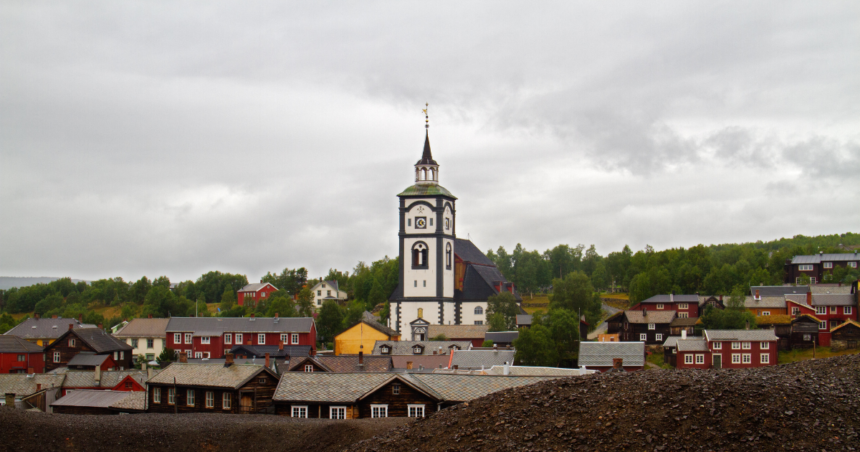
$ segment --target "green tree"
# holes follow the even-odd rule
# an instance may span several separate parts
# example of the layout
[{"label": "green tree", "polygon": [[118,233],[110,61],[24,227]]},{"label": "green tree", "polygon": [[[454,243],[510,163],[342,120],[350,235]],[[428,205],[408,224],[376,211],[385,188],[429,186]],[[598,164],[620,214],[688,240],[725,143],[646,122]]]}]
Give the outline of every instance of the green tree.
[{"label": "green tree", "polygon": [[169,278],[166,276],[160,276],[153,281],[152,285],[155,286],[159,286],[163,287],[167,289],[170,289],[170,283],[171,285]]},{"label": "green tree", "polygon": [[550,298],[550,309],[565,309],[573,313],[585,315],[588,323],[596,325],[602,315],[602,311],[601,302],[599,296],[594,290],[588,277],[583,272],[577,271],[569,273],[564,279],[553,279],[553,293]]},{"label": "green tree", "polygon": [[[498,294],[488,297],[488,302],[486,314],[488,322],[490,326],[490,331],[510,331],[516,329],[516,315],[520,312],[515,296],[507,291],[503,291]],[[500,318],[504,320],[502,324]]]},{"label": "green tree", "polygon": [[163,368],[175,360],[176,352],[172,349],[166,346],[161,353],[156,357],[156,361],[158,362],[160,367]]},{"label": "green tree", "polygon": [[305,287],[299,292],[298,299],[296,304],[296,308],[299,316],[304,317],[311,317],[313,314],[313,295],[309,288]]},{"label": "green tree", "polygon": [[431,341],[447,341],[449,340],[447,336],[443,333],[441,333],[429,339]]},{"label": "green tree", "polygon": [[580,340],[579,331],[579,322],[577,314],[568,310],[562,309],[552,309],[546,317],[544,322],[548,329],[559,360],[571,360],[577,354],[578,346]]},{"label": "green tree", "polygon": [[269,299],[266,314],[267,317],[274,317],[276,313],[281,317],[297,317],[298,315],[293,300],[286,290],[279,290],[272,293]]},{"label": "green tree", "polygon": [[3,334],[15,327],[17,323],[12,316],[7,313],[3,313],[0,317],[0,334]]},{"label": "green tree", "polygon": [[718,329],[733,330],[746,328],[755,329],[757,325],[755,316],[748,310],[744,307],[744,301],[746,297],[745,290],[741,285],[734,288],[731,296],[727,301],[725,309],[717,309],[710,306],[706,309],[701,319],[703,329]]},{"label": "green tree", "polygon": [[593,272],[591,277],[591,281],[596,291],[601,291],[605,290],[608,286],[608,276],[606,270],[604,260],[599,260],[596,265]]},{"label": "green tree", "polygon": [[336,301],[332,300],[325,300],[320,309],[316,321],[318,331],[321,342],[329,342],[333,341],[336,335],[343,331],[344,309],[340,307]]},{"label": "green tree", "polygon": [[551,333],[547,327],[533,324],[530,328],[525,328],[520,331],[518,338],[514,340],[513,344],[516,350],[515,361],[521,365],[536,366],[554,366],[558,363],[559,359],[557,350],[551,338]]},{"label": "green tree", "polygon": [[43,316],[49,311],[62,308],[63,302],[63,297],[57,292],[56,292],[49,295],[37,303],[34,308],[35,313]]},{"label": "green tree", "polygon": [[220,300],[220,304],[219,306],[222,312],[231,310],[236,303],[236,298],[234,293],[231,287],[225,287],[225,288],[221,295]]}]

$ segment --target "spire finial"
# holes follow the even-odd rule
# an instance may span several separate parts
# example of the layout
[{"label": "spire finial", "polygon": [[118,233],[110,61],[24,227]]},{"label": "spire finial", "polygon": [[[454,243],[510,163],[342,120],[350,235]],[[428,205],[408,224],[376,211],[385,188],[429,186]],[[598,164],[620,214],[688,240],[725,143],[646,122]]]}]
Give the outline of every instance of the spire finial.
[{"label": "spire finial", "polygon": [[425,128],[428,129],[429,129],[429,114],[428,116],[429,103],[425,103],[425,109],[421,110],[424,112],[425,116]]}]

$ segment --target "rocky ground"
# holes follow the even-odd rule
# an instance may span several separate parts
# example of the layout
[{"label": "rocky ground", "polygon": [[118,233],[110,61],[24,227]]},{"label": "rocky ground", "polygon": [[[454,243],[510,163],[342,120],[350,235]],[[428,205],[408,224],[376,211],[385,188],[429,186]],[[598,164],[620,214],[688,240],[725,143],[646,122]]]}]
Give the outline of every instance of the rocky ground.
[{"label": "rocky ground", "polygon": [[407,422],[405,418],[371,419],[340,421],[305,419],[295,420],[283,417],[260,415],[248,416],[209,414],[172,415],[168,414],[141,414],[122,416],[63,415],[27,412],[0,407],[0,451],[114,451],[121,452],[167,450],[172,451],[227,451],[231,452],[250,451],[339,451],[358,440],[365,439]]},{"label": "rocky ground", "polygon": [[603,450],[670,451],[693,450],[807,450],[811,451],[860,450],[860,354],[750,370],[671,371],[667,370],[568,378],[504,391],[449,409],[350,446],[351,451],[396,451]]}]

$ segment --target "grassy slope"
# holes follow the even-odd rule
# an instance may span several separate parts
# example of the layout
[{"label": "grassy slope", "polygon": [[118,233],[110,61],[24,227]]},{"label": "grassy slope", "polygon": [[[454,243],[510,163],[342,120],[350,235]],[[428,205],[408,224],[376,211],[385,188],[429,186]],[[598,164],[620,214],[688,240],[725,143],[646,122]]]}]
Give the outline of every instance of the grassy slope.
[{"label": "grassy slope", "polygon": [[[779,352],[778,361],[779,364],[784,364],[811,359],[813,359],[813,352],[812,348],[807,350],[801,350],[783,351]],[[817,347],[815,351],[815,358],[824,358],[852,354],[856,354],[860,353],[860,350],[845,350],[837,352],[833,352],[830,347]]]}]

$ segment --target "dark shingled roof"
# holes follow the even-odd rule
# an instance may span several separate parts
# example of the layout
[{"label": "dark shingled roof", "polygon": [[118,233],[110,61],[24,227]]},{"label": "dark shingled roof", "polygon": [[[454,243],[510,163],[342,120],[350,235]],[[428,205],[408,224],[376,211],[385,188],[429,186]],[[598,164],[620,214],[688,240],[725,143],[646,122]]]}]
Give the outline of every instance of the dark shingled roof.
[{"label": "dark shingled roof", "polygon": [[754,297],[758,289],[760,297],[781,297],[787,294],[806,294],[809,290],[809,286],[750,286],[750,295]]},{"label": "dark shingled roof", "polygon": [[395,330],[383,325],[377,321],[377,317],[368,311],[364,311],[362,315],[362,322],[383,333],[389,336],[399,336],[400,334]]},{"label": "dark shingled roof", "polygon": [[93,353],[89,352],[81,352],[76,355],[68,362],[68,366],[102,366],[103,362],[111,356],[107,354],[97,355]]},{"label": "dark shingled roof", "polygon": [[383,356],[367,355],[363,356],[363,366],[359,366],[359,359],[358,355],[343,355],[339,356],[323,356],[309,357],[297,360],[291,360],[289,371],[293,372],[298,371],[303,371],[304,364],[314,364],[330,372],[339,372],[343,373],[354,372],[387,372],[392,370],[392,361],[390,356]]},{"label": "dark shingled roof", "polygon": [[470,241],[471,240],[457,238],[455,241],[455,255],[457,256],[465,262],[491,266],[495,268],[495,263],[491,260]]},{"label": "dark shingled roof", "polygon": [[504,331],[502,332],[488,332],[485,336],[484,340],[491,340],[495,343],[511,343],[518,338],[519,331]]},{"label": "dark shingled roof", "polygon": [[98,354],[108,353],[115,351],[130,351],[134,348],[120,340],[115,338],[101,329],[97,328],[78,328],[80,329],[69,330],[55,342],[45,348],[50,348],[55,344],[59,344],[60,340],[67,334],[74,334],[94,351]]},{"label": "dark shingled roof", "polygon": [[640,302],[642,303],[694,303],[698,304],[699,300],[699,295],[692,295],[678,294],[674,295],[666,294],[662,294],[656,295]]},{"label": "dark shingled roof", "polygon": [[67,332],[70,324],[74,324],[74,328],[94,328],[96,325],[82,324],[76,319],[70,318],[48,318],[36,319],[30,318],[5,333],[5,335],[12,335],[27,339],[54,339],[58,338]]},{"label": "dark shingled roof", "polygon": [[0,335],[0,353],[38,353],[43,351],[43,347],[25,340],[19,337],[10,335]]},{"label": "dark shingled roof", "polygon": [[234,345],[229,351],[235,355],[242,354],[248,356],[255,356],[261,358],[265,357],[266,352],[270,354],[270,358],[299,357],[304,357],[310,355],[311,346],[307,345],[284,345],[283,350],[279,350],[279,346],[275,345]]}]

